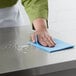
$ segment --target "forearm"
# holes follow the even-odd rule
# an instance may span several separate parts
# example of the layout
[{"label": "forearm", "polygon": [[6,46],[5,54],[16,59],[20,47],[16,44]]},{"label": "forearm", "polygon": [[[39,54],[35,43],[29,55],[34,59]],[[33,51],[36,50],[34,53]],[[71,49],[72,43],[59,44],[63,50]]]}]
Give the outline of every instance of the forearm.
[{"label": "forearm", "polygon": [[50,47],[55,46],[55,45],[54,41],[53,41],[51,36],[48,34],[47,27],[46,28],[47,24],[46,21],[48,18],[48,0],[22,0],[23,5],[24,5],[28,15],[31,21],[31,22],[33,25],[35,29],[35,30],[31,37],[32,41],[35,42],[36,40],[36,35],[38,37],[38,41],[41,45],[45,46],[49,46]]}]

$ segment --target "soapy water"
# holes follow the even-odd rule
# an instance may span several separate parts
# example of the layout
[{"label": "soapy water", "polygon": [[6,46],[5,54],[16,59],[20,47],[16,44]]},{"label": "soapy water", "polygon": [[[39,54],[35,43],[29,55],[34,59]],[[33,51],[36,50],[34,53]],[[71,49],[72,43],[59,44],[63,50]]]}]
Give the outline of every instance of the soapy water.
[{"label": "soapy water", "polygon": [[2,49],[3,50],[7,50],[5,49],[10,50],[16,50],[20,52],[23,52],[21,51],[26,52],[27,52],[29,47],[30,46],[26,43],[29,41],[30,41],[30,36],[33,31],[32,32],[31,28],[27,27],[29,28],[29,31],[26,27],[28,26],[21,26],[23,27],[19,27],[7,28],[1,28],[0,31],[0,51]]},{"label": "soapy water", "polygon": [[0,45],[0,49],[6,50],[4,49],[11,49],[9,50],[13,49],[14,51],[14,49],[20,52],[22,52],[27,53],[29,46],[27,43],[23,44],[19,44],[15,42],[17,41],[10,41],[6,44],[2,44]]}]

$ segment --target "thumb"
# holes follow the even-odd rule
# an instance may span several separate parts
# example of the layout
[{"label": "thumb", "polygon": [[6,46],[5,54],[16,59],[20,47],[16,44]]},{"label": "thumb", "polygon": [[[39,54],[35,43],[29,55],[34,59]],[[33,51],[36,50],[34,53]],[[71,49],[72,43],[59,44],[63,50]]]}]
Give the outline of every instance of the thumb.
[{"label": "thumb", "polygon": [[31,36],[32,42],[36,42],[36,34],[34,32]]}]

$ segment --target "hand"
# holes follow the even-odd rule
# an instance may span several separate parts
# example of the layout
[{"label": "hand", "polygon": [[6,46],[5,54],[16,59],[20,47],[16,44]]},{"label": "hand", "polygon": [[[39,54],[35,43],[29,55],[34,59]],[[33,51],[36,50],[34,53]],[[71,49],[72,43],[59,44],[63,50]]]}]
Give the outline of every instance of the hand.
[{"label": "hand", "polygon": [[38,40],[41,45],[51,47],[55,46],[55,43],[52,38],[48,33],[46,30],[38,30],[34,32],[31,37],[33,42],[35,42],[36,36],[38,37]]},{"label": "hand", "polygon": [[49,34],[47,30],[46,23],[45,19],[42,19],[40,18],[33,21],[33,23],[35,28],[35,32],[32,34],[31,38],[33,42],[37,41],[35,40],[37,35],[38,39],[38,40],[41,45],[51,47],[55,46],[55,43],[52,38]]}]

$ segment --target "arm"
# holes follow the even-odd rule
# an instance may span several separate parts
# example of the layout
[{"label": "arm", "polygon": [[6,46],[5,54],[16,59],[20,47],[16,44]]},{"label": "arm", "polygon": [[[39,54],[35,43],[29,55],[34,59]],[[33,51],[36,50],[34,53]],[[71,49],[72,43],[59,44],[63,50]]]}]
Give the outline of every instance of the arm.
[{"label": "arm", "polygon": [[53,40],[52,41],[52,37],[50,37],[47,31],[47,26],[46,28],[47,24],[46,21],[48,17],[48,0],[43,1],[45,0],[22,0],[22,4],[23,4],[25,8],[27,13],[28,13],[31,23],[33,23],[34,29],[35,27],[35,31],[32,35],[32,37],[31,37],[33,42],[35,42],[35,38],[37,34],[40,44],[42,44],[44,46],[54,46],[55,44]]},{"label": "arm", "polygon": [[33,21],[34,20],[40,17],[41,18],[47,19],[48,15],[48,0],[43,1],[45,0],[22,0],[22,4],[24,5],[25,9],[28,14],[31,21],[32,23]]}]

